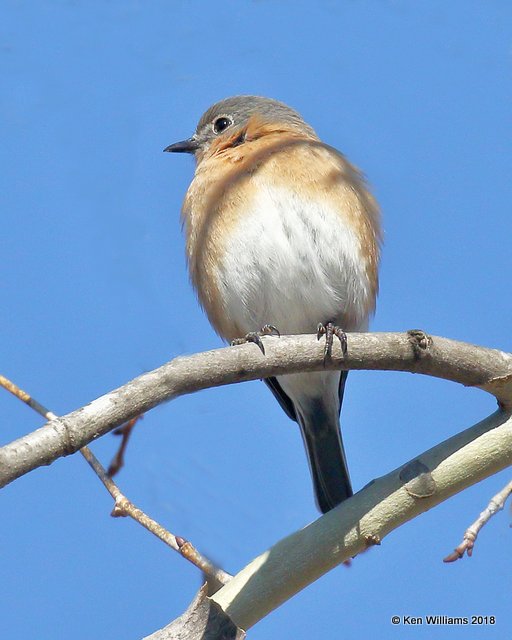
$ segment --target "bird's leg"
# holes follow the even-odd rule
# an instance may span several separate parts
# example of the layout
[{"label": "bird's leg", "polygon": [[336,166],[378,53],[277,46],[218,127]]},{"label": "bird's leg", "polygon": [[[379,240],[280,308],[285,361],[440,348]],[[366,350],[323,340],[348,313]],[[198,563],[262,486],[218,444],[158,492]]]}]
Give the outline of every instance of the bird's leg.
[{"label": "bird's leg", "polygon": [[347,352],[347,337],[345,332],[339,327],[332,322],[328,322],[326,325],[319,323],[317,330],[317,339],[319,340],[322,335],[325,335],[326,339],[324,351],[324,362],[331,357],[333,342],[333,336],[337,336],[340,341],[341,349],[344,356]]},{"label": "bird's leg", "polygon": [[231,346],[243,344],[250,342],[254,343],[259,347],[263,354],[265,354],[264,346],[261,340],[261,336],[274,335],[280,338],[280,332],[274,325],[267,324],[262,327],[260,331],[247,333],[243,338],[238,338],[231,341]]}]

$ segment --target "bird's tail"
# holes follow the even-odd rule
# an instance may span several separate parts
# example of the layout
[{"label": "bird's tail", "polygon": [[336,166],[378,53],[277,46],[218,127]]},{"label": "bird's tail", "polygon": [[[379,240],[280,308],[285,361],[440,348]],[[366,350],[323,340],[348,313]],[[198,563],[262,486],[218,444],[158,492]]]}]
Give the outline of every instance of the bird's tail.
[{"label": "bird's tail", "polygon": [[341,434],[338,410],[325,402],[324,398],[310,398],[308,403],[301,406],[297,416],[300,426],[307,454],[312,477],[317,504],[322,513],[326,513],[343,501],[353,495]]}]

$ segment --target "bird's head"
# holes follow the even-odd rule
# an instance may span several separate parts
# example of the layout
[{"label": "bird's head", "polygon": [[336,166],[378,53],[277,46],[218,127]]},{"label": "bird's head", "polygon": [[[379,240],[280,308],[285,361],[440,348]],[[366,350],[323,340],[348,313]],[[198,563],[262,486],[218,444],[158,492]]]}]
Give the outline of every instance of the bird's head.
[{"label": "bird's head", "polygon": [[242,144],[249,138],[254,139],[255,134],[259,137],[279,130],[298,133],[316,138],[315,132],[303,119],[300,114],[285,104],[273,99],[256,96],[234,96],[216,103],[207,110],[200,119],[194,134],[188,139],[169,145],[164,151],[194,154],[198,162],[206,156],[210,155],[213,151],[236,147]]}]

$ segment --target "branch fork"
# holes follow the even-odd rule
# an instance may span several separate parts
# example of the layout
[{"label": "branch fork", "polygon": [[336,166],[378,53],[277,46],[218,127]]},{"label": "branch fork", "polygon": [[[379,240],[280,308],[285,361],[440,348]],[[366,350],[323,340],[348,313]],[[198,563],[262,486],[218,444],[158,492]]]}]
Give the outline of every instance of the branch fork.
[{"label": "branch fork", "polygon": [[[130,516],[223,585],[208,601],[220,609],[234,625],[234,638],[307,585],[336,565],[381,542],[395,528],[465,488],[512,464],[512,354],[429,335],[419,329],[405,333],[347,334],[347,353],[335,342],[329,358],[325,361],[323,348],[314,336],[284,336],[279,339],[263,337],[266,355],[249,343],[176,359],[95,400],[88,405],[59,418],[20,390],[14,394],[49,420],[45,426],[0,448],[0,487],[38,467],[79,449],[115,500],[113,516]],[[87,447],[88,443],[163,402],[201,389],[290,373],[322,370],[326,368],[390,370],[427,374],[481,389],[497,397],[499,410],[481,422],[423,453],[405,465],[368,485],[354,496],[303,529],[280,541],[233,577],[217,568],[184,539],[167,531],[129,501],[120,491]],[[491,500],[488,506],[464,534],[463,541],[445,561],[452,561],[472,552],[476,538],[483,525],[502,508],[512,489],[512,482]],[[13,393],[17,386],[0,376],[0,383]],[[154,640],[174,637],[161,631],[150,637]]]}]

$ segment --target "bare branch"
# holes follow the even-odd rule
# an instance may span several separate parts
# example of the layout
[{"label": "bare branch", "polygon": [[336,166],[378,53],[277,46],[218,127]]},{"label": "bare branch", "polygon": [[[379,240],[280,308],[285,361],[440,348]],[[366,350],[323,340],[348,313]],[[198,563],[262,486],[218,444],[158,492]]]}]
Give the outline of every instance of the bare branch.
[{"label": "bare branch", "polygon": [[406,371],[430,375],[481,388],[495,395],[504,410],[512,406],[512,354],[436,337],[432,338],[420,331],[403,334],[393,333],[347,334],[348,352],[344,357],[339,345],[334,345],[331,358],[324,363],[324,345],[313,336],[264,337],[265,355],[253,343],[177,358],[157,369],[133,380],[129,383],[60,418],[53,419],[41,428],[15,441],[0,448],[0,487],[40,466],[49,464],[59,457],[74,453],[88,443],[144,412],[167,400],[206,388],[299,371],[317,371],[326,369],[362,369]]},{"label": "bare branch", "polygon": [[282,540],[250,563],[212,597],[239,628],[246,630],[299,591],[341,562],[362,552],[367,546],[380,543],[391,531],[458,492],[512,464],[512,414],[498,411],[481,422],[424,453],[404,466],[369,484],[354,496],[303,529]]},{"label": "bare branch", "polygon": [[124,458],[129,440],[135,426],[138,421],[143,419],[143,415],[133,418],[113,431],[113,435],[120,436],[121,438],[121,442],[116,453],[107,470],[108,476],[112,478],[124,467]]},{"label": "bare branch", "polygon": [[140,509],[123,494],[88,447],[83,447],[80,451],[91,467],[114,499],[115,504],[111,514],[114,517],[122,517],[129,516],[170,547],[177,552],[207,575],[225,584],[231,579],[231,575],[224,571],[199,552],[191,543],[180,536],[174,535]]},{"label": "bare branch", "polygon": [[[404,334],[348,334],[348,354],[342,355],[339,345],[335,345],[331,357],[325,361],[323,344],[311,336],[264,337],[265,355],[254,345],[244,345],[176,359],[154,371],[143,375],[124,386],[61,418],[54,417],[42,428],[0,449],[0,486],[39,466],[76,451],[87,443],[166,400],[205,388],[280,374],[327,369],[370,369],[407,371],[435,376],[483,389],[497,397],[500,410],[482,422],[426,452],[411,462],[367,486],[357,494],[304,529],[283,540],[251,563],[211,597],[211,603],[217,603],[238,629],[247,629],[282,603],[336,565],[379,543],[392,530],[459,491],[512,464],[512,355],[442,338],[433,338],[418,330]],[[175,537],[177,547],[193,554],[186,541]]]},{"label": "bare branch", "polygon": [[148,636],[143,640],[242,640],[246,637],[245,633],[234,624],[220,607],[207,596],[207,587],[205,584],[200,590],[185,613],[165,627]]},{"label": "bare branch", "polygon": [[[80,452],[101,481],[114,500],[115,505],[111,515],[115,517],[129,516],[170,547],[181,554],[185,558],[213,580],[225,584],[231,579],[231,575],[216,566],[207,558],[198,552],[191,543],[179,536],[175,536],[133,504],[120,490],[88,447],[84,446],[80,450]],[[0,385],[44,417],[52,420],[58,417],[34,399],[30,395],[4,376],[0,376]]]},{"label": "bare branch", "polygon": [[463,557],[466,552],[469,557],[472,555],[474,545],[480,531],[491,518],[504,508],[505,502],[512,493],[512,480],[499,492],[492,498],[486,508],[481,513],[478,518],[465,532],[461,544],[457,546],[453,552],[443,559],[447,563],[453,562]]}]

